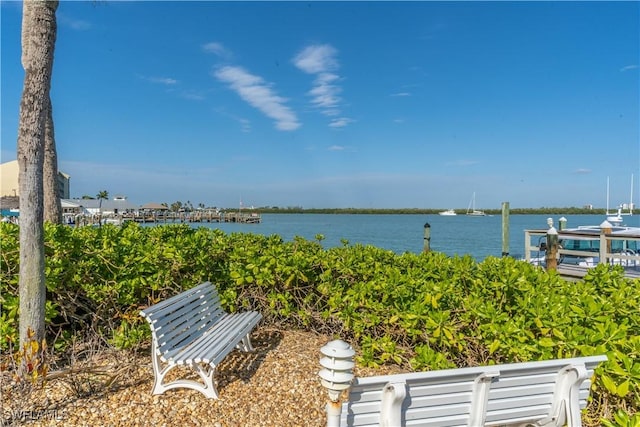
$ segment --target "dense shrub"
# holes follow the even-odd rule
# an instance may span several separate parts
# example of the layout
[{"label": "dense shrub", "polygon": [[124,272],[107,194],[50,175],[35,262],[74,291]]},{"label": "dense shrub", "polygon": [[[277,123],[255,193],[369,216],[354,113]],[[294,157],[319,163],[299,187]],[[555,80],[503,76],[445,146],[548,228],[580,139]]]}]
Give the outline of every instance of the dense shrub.
[{"label": "dense shrub", "polygon": [[[252,309],[261,311],[265,321],[287,327],[319,330],[347,339],[358,347],[359,363],[370,366],[392,363],[418,370],[601,354],[607,354],[610,360],[597,368],[594,389],[595,412],[612,420],[614,411],[621,417],[637,412],[640,402],[640,281],[624,278],[621,269],[598,266],[580,282],[568,283],[559,276],[510,258],[488,258],[479,264],[470,257],[449,257],[441,253],[399,254],[371,246],[350,245],[324,250],[319,242],[297,238],[286,243],[281,237],[239,233],[229,234],[216,230],[179,225],[145,227],[132,223],[121,226],[86,227],[46,226],[47,317],[51,335],[63,343],[66,336],[89,329],[96,330],[119,346],[127,346],[147,337],[148,329],[138,314],[139,309],[208,279],[218,285],[224,307],[230,311]],[[2,349],[6,349],[6,336],[15,339],[17,326],[18,227],[10,224],[0,224],[0,281]]]}]

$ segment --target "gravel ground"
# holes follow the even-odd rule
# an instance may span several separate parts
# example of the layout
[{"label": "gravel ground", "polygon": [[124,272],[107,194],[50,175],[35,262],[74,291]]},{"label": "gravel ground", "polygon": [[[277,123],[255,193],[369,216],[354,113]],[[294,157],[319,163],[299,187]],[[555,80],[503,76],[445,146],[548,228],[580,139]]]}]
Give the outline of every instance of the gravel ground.
[{"label": "gravel ground", "polygon": [[[333,338],[312,333],[261,328],[252,335],[252,342],[256,351],[252,353],[234,351],[219,365],[215,374],[220,399],[207,399],[201,393],[187,389],[170,390],[159,396],[152,396],[153,373],[148,349],[144,352],[102,352],[94,356],[89,363],[76,365],[77,372],[64,374],[48,381],[43,387],[27,392],[21,391],[4,376],[1,384],[2,426],[212,426],[216,427],[239,426],[326,426],[324,407],[328,396],[318,380],[320,348]],[[372,375],[374,371],[356,369],[356,375]]]}]

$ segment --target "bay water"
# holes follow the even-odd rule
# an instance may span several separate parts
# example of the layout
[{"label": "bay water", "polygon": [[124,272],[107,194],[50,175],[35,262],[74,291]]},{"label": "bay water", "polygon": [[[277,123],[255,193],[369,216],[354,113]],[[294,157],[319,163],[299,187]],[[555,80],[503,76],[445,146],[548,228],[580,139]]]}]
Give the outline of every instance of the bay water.
[{"label": "bay water", "polygon": [[[303,214],[262,214],[262,222],[258,224],[230,223],[193,223],[192,227],[205,227],[219,229],[227,233],[254,233],[268,236],[275,234],[290,242],[295,236],[315,241],[317,235],[322,235],[321,245],[326,248],[342,246],[344,240],[350,245],[358,244],[370,245],[393,251],[399,254],[406,252],[421,253],[424,246],[424,225],[429,224],[431,250],[445,253],[450,256],[459,255],[470,255],[479,261],[489,256],[502,256],[502,215],[478,217],[463,215],[451,216],[400,214]],[[562,215],[509,215],[509,255],[519,258],[524,256],[524,229],[547,230],[547,218],[552,217],[557,228],[559,219]],[[606,218],[602,215],[564,215],[567,220],[567,227],[577,227],[581,225],[599,225]],[[634,215],[628,225],[640,226],[640,217]]]}]

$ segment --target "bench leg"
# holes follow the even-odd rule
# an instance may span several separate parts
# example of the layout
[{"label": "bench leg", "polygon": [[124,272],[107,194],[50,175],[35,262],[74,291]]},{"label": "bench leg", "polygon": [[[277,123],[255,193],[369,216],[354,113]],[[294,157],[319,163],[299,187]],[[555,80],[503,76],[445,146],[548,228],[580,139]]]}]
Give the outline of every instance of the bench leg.
[{"label": "bench leg", "polygon": [[548,417],[540,421],[535,425],[542,426],[554,426],[581,427],[581,412],[579,404],[579,395],[581,383],[588,378],[588,372],[584,364],[574,364],[565,367],[558,373],[552,406]]},{"label": "bench leg", "polygon": [[246,352],[253,352],[254,350],[250,340],[250,333],[247,333],[245,337],[242,338],[241,342],[240,342],[235,346],[240,350]]},{"label": "bench leg", "polygon": [[180,365],[168,364],[164,367],[162,362],[156,351],[156,345],[154,340],[152,347],[152,362],[154,373],[154,382],[152,394],[156,395],[163,394],[165,391],[176,388],[189,388],[201,392],[208,398],[218,399],[218,394],[215,385],[214,376],[215,368],[207,364],[198,364],[189,366],[198,374],[202,381],[200,382],[185,379],[173,381],[169,383],[163,383],[165,376],[174,368]]}]

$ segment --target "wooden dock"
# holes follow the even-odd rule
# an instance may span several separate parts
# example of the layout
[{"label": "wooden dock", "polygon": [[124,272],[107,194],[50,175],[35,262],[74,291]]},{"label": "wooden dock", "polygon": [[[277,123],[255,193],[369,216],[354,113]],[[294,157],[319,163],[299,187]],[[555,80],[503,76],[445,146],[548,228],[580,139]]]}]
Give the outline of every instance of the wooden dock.
[{"label": "wooden dock", "polygon": [[260,214],[256,212],[232,212],[212,211],[172,212],[161,210],[148,212],[142,211],[133,213],[98,215],[77,215],[68,224],[86,225],[109,224],[121,225],[123,223],[129,221],[140,223],[162,224],[165,223],[237,223],[256,224],[261,223],[262,219]]},{"label": "wooden dock", "polygon": [[[588,272],[592,267],[569,264],[564,264],[560,263],[557,267],[557,270],[560,275],[569,280],[579,280],[584,278]],[[624,268],[624,276],[633,279],[640,279],[640,267],[623,266]]]},{"label": "wooden dock", "polygon": [[[640,234],[631,232],[615,233],[603,232],[599,234],[595,234],[578,230],[558,231],[558,237],[560,241],[564,240],[585,242],[585,246],[589,246],[588,250],[560,246],[557,252],[558,262],[556,268],[559,274],[569,280],[579,280],[585,277],[589,270],[600,264],[623,266],[625,278],[640,279]],[[546,253],[546,243],[547,230],[525,230],[525,260],[534,264],[543,265],[539,255]],[[621,245],[625,245],[628,249],[620,250]]]}]

